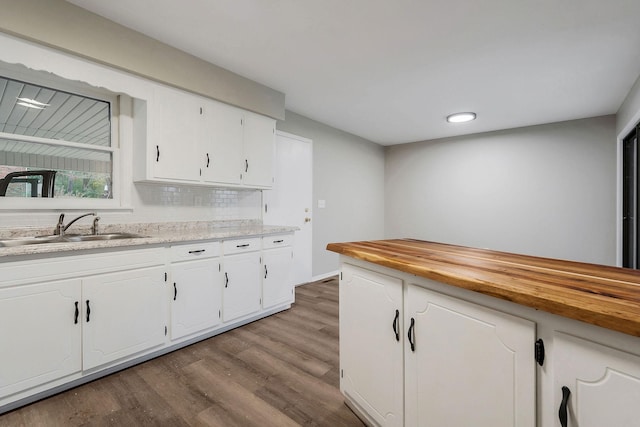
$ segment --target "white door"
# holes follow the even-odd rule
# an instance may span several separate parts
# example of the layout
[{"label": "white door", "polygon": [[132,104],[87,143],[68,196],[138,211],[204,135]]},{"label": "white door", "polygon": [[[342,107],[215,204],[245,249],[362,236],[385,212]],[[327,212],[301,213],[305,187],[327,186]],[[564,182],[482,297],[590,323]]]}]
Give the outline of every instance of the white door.
[{"label": "white door", "polygon": [[[554,414],[556,418],[553,425],[565,425],[569,427],[584,427],[615,426],[640,427],[640,357],[556,331],[553,340],[553,353],[550,359],[553,363],[554,387]],[[566,424],[560,421],[561,416]]]},{"label": "white door", "polygon": [[172,264],[172,284],[171,329],[171,336],[174,340],[205,329],[215,326],[221,322],[222,278],[219,261],[215,258],[181,263]]},{"label": "white door", "polygon": [[310,282],[312,277],[312,140],[282,132],[276,131],[276,142],[275,181],[272,190],[263,191],[264,202],[263,213],[263,223],[270,225],[278,225],[296,226],[300,229],[295,232],[294,247],[294,260],[292,274],[293,285],[297,285]]},{"label": "white door", "polygon": [[165,267],[153,267],[90,277],[82,280],[82,319],[83,370],[87,370],[149,349],[164,344],[166,321],[166,291],[164,279]]},{"label": "white door", "polygon": [[533,352],[535,337],[535,326],[533,322],[428,290],[416,285],[408,285],[405,299],[407,308],[405,327],[408,342],[405,348],[405,366],[406,426],[534,427],[536,423],[536,370]]}]

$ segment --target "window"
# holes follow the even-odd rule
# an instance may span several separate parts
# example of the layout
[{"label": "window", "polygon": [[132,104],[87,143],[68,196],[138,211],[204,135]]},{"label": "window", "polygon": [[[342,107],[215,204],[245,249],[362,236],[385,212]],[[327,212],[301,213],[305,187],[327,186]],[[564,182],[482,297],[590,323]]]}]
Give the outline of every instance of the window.
[{"label": "window", "polygon": [[640,128],[639,123],[634,130],[626,137],[623,140],[622,182],[623,190],[623,234],[622,238],[623,242],[623,267],[632,268],[640,268],[640,263],[638,245],[640,239],[638,219],[638,213],[640,210],[638,192],[640,188],[638,165],[640,164],[640,151],[638,145],[638,139]]},{"label": "window", "polygon": [[7,199],[34,198],[75,199],[113,199],[114,164],[117,148],[113,135],[114,124],[112,118],[117,116],[114,111],[117,106],[117,97],[96,92],[88,88],[77,89],[61,78],[57,88],[24,81],[14,76],[0,76],[0,198],[5,197],[3,207],[7,207]]}]

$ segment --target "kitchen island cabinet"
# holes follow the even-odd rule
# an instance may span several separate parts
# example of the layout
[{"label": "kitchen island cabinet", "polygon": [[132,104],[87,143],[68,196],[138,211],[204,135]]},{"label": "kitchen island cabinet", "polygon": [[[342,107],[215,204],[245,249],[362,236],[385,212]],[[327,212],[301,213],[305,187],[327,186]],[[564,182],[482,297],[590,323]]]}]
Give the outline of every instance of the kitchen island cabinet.
[{"label": "kitchen island cabinet", "polygon": [[[341,315],[344,306],[367,311],[366,303],[379,291],[375,285],[357,295],[342,292],[353,273],[400,281],[403,293],[400,341],[404,341],[404,425],[572,426],[613,425],[640,426],[640,398],[640,274],[636,271],[612,267],[540,258],[408,239],[329,244],[328,249],[341,254]],[[377,349],[365,341],[343,340],[341,335],[341,366],[351,366],[353,355],[373,354]],[[348,404],[372,425],[397,425],[375,417],[376,412],[357,402],[349,392],[346,372],[340,382]],[[385,393],[375,381],[360,381],[361,395]],[[389,314],[380,314],[378,305],[372,304],[371,316],[389,318]],[[382,333],[388,336],[397,322],[387,321]],[[343,325],[341,316],[341,332],[353,326]],[[358,321],[347,316],[351,324]]]}]

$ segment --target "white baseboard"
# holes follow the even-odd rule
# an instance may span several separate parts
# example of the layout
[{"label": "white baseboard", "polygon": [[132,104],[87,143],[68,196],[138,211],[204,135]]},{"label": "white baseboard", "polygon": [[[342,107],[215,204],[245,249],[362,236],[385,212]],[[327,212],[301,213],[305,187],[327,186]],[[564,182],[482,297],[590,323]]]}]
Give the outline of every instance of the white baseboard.
[{"label": "white baseboard", "polygon": [[340,271],[338,270],[331,272],[316,276],[315,275],[312,279],[312,281],[317,281],[325,279],[338,275]]}]

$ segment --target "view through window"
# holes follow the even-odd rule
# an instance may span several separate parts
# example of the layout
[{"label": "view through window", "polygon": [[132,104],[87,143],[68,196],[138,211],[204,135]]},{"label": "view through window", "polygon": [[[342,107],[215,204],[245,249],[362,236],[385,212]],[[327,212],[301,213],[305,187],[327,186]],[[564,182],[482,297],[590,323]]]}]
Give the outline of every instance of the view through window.
[{"label": "view through window", "polygon": [[114,152],[111,141],[111,102],[75,93],[50,88],[5,77],[0,77],[0,196],[9,197],[97,198],[112,199],[113,156]]}]

